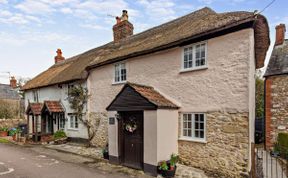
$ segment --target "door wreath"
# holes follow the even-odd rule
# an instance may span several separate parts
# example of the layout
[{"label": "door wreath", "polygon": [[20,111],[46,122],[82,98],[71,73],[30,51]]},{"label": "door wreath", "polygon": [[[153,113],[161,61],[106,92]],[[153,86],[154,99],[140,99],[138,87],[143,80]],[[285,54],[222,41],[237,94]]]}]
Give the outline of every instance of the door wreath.
[{"label": "door wreath", "polygon": [[132,133],[137,129],[137,125],[135,121],[134,120],[135,118],[134,117],[130,117],[128,122],[125,123],[125,130],[131,133]]}]

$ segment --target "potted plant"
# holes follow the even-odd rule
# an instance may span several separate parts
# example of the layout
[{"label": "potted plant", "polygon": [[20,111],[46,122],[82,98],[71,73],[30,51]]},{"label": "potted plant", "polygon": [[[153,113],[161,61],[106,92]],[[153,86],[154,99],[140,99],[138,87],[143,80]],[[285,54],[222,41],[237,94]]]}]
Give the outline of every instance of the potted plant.
[{"label": "potted plant", "polygon": [[176,165],[179,159],[179,156],[175,154],[171,154],[170,159],[169,161],[161,161],[159,164],[158,168],[158,172],[164,177],[174,177],[176,172],[177,167]]},{"label": "potted plant", "polygon": [[55,132],[53,136],[54,142],[56,144],[65,144],[67,141],[67,137],[66,133],[62,130],[59,130]]},{"label": "potted plant", "polygon": [[2,127],[1,129],[0,127],[0,137],[7,137],[8,135],[8,131],[10,130],[6,127]]},{"label": "potted plant", "polygon": [[105,147],[102,151],[103,157],[104,159],[109,160],[109,153],[107,149]]}]

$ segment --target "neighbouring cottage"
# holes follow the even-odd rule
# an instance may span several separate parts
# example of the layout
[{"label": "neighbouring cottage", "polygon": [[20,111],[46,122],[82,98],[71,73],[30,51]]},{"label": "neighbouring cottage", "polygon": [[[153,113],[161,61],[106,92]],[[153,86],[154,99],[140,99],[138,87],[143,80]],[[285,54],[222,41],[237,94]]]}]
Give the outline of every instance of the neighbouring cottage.
[{"label": "neighbouring cottage", "polygon": [[278,133],[283,132],[288,132],[288,41],[285,37],[286,28],[284,23],[276,26],[276,39],[273,51],[272,52],[267,69],[264,76],[265,78],[265,110],[266,142],[266,148],[272,148],[277,140]]},{"label": "neighbouring cottage", "polygon": [[[62,55],[62,51],[58,48],[57,55],[54,59],[56,63],[51,67],[45,71],[26,83],[22,88],[25,94],[25,102],[29,135],[35,141],[45,140],[52,136],[57,130],[64,130],[69,138],[73,141],[87,142],[88,136],[87,128],[76,115],[74,110],[70,108],[70,104],[68,100],[69,92],[73,87],[78,86],[86,87],[86,81],[87,73],[85,70],[86,65],[84,64],[75,57],[66,60]],[[87,107],[85,107],[83,113],[83,118],[87,117]]]},{"label": "neighbouring cottage", "polygon": [[13,118],[14,119],[18,118],[18,120],[21,116],[22,102],[21,97],[19,93],[19,90],[17,86],[17,81],[13,75],[10,79],[10,84],[0,84],[0,119],[9,118],[9,119]]},{"label": "neighbouring cottage", "polygon": [[133,35],[133,25],[128,20],[127,11],[123,11],[122,18],[117,17],[113,28],[114,36],[114,41],[105,45],[82,54],[79,58],[94,58],[87,69],[89,73],[87,84],[91,96],[88,103],[88,111],[103,122],[109,120],[108,135],[110,162],[134,168],[141,169],[152,175],[156,175],[158,162],[162,160],[168,160],[172,153],[179,153],[182,163],[192,166],[226,177],[247,177],[251,171],[254,147],[255,91],[255,69],[263,67],[266,53],[270,43],[268,25],[264,16],[249,12],[237,12],[217,13],[209,8],[203,8],[192,13],[138,34]]}]

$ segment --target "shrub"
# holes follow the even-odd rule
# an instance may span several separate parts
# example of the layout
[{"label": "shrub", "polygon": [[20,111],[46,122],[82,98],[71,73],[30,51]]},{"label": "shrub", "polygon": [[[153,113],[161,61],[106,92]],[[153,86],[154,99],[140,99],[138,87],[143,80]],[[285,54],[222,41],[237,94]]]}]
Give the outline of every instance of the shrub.
[{"label": "shrub", "polygon": [[279,152],[282,157],[287,158],[288,156],[288,133],[279,133],[277,139],[277,141],[275,145],[275,151]]},{"label": "shrub", "polygon": [[58,139],[65,138],[67,137],[66,133],[62,130],[59,130],[55,132],[53,136],[54,139]]},{"label": "shrub", "polygon": [[0,127],[0,131],[7,132],[10,130],[6,127],[2,127],[1,129]]}]

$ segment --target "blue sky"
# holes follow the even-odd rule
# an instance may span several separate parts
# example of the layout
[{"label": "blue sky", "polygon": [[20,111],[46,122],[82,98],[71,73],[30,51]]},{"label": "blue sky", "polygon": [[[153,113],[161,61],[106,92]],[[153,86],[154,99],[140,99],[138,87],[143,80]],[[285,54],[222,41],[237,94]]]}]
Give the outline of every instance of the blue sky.
[{"label": "blue sky", "polygon": [[[120,16],[123,9],[128,9],[129,19],[134,24],[134,33],[138,33],[147,29],[207,6],[218,12],[237,11],[247,11],[262,10],[272,0],[0,0],[0,83],[8,83],[8,76],[5,72],[9,72],[17,77],[27,77],[32,78],[41,72],[53,65],[54,61],[55,52],[57,48],[61,48],[65,57],[67,58],[111,41],[112,39],[112,27],[115,23],[115,19],[109,15]],[[268,18],[271,42],[274,43],[275,35],[275,25],[282,23],[288,24],[288,4],[287,0],[276,0],[273,4],[262,13]]]}]

